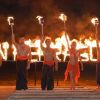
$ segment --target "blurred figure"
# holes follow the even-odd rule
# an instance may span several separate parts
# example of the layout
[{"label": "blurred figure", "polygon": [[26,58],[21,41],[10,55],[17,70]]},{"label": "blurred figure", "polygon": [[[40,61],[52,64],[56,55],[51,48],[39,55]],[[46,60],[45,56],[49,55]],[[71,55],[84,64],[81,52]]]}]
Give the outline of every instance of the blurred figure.
[{"label": "blurred figure", "polygon": [[96,77],[97,85],[97,89],[100,89],[100,51],[99,42],[97,40],[97,57],[96,70]]},{"label": "blurred figure", "polygon": [[48,37],[45,41],[46,47],[45,49],[42,45],[43,41],[43,39],[42,37],[41,44],[41,48],[43,52],[44,58],[43,66],[42,71],[42,75],[41,86],[42,90],[45,90],[47,87],[47,90],[53,90],[54,86],[54,77],[53,73],[54,69],[54,62],[55,64],[55,70],[58,70],[58,66],[57,63],[58,65],[58,60],[56,58],[56,51],[50,47],[51,41],[50,37],[49,39]]},{"label": "blurred figure", "polygon": [[0,53],[0,66],[2,66],[2,57]]},{"label": "blurred figure", "polygon": [[12,42],[15,46],[17,50],[16,63],[17,74],[16,83],[16,90],[28,89],[27,84],[27,68],[28,70],[30,66],[31,56],[31,51],[30,47],[25,44],[24,43],[25,40],[24,37],[19,38],[19,43],[16,43],[15,41],[15,37],[13,33],[12,35]]},{"label": "blurred figure", "polygon": [[[69,61],[67,65],[67,67],[65,73],[65,82],[67,80],[68,74],[69,72],[70,78],[71,89],[74,90],[75,89],[75,85],[79,84],[78,83],[78,80],[80,76],[80,70],[78,58],[81,60],[79,51],[77,50],[76,49],[77,44],[76,43],[74,40],[71,44],[71,47],[69,49],[69,55],[70,53]],[[81,66],[82,68],[83,71],[83,66]]]}]

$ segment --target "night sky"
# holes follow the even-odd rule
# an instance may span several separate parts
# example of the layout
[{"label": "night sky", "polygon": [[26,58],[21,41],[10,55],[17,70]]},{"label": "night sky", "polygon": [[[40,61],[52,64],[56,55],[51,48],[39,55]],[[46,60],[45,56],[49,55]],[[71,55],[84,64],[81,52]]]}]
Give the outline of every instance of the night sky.
[{"label": "night sky", "polygon": [[24,35],[29,38],[35,38],[41,35],[41,27],[38,22],[36,18],[37,15],[40,15],[44,17],[44,34],[53,37],[51,38],[56,38],[56,37],[61,35],[60,33],[63,29],[63,22],[58,19],[58,15],[59,17],[60,13],[64,13],[67,15],[68,19],[67,24],[66,22],[67,31],[70,37],[73,38],[77,38],[82,35],[84,35],[87,37],[91,36],[94,37],[93,32],[94,34],[94,28],[90,21],[91,18],[96,16],[96,17],[100,18],[100,0],[0,0],[0,41],[8,41],[12,38],[10,38],[11,30],[9,24],[8,26],[7,17],[9,16],[13,16],[15,20],[14,21],[14,32],[17,38],[18,36]]}]

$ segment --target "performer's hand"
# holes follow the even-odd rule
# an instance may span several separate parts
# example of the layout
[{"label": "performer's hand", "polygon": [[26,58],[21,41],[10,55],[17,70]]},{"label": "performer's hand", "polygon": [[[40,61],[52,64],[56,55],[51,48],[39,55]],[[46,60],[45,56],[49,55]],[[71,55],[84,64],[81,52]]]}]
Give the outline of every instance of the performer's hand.
[{"label": "performer's hand", "polygon": [[28,62],[27,65],[27,70],[31,69],[30,68],[30,62]]},{"label": "performer's hand", "polygon": [[12,34],[12,43],[15,43],[15,36],[16,35]]}]

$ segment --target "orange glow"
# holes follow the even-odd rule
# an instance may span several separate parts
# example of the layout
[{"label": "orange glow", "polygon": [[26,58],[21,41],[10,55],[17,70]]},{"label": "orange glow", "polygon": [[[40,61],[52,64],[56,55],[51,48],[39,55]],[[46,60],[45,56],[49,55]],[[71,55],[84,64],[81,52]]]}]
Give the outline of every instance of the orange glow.
[{"label": "orange glow", "polygon": [[[81,37],[80,40],[75,40],[77,39],[70,40],[69,35],[68,37],[68,41],[70,45],[72,41],[76,41],[77,43],[77,49],[80,50],[82,59],[82,61],[90,61],[88,60],[92,61],[96,61],[98,59],[94,58],[93,53],[93,48],[96,48],[96,40],[94,40],[94,39],[90,37],[89,39],[84,39],[86,40],[82,41]],[[64,32],[62,32],[62,36],[61,37],[57,37],[55,40],[55,44],[54,42],[51,42],[51,48],[53,48],[57,49],[57,51],[56,55],[60,62],[61,58],[58,57],[60,56],[58,55],[63,54],[64,58],[63,57],[63,61],[66,61],[66,57],[69,56],[68,50],[68,46],[66,40]],[[35,48],[35,52],[34,50],[31,52],[32,56],[38,56],[38,58],[34,59],[36,58],[32,58],[32,61],[41,61],[41,57],[43,54],[43,53],[40,47],[40,39],[30,40],[30,39],[26,41],[25,40],[25,44],[29,45],[31,48]],[[5,43],[0,44],[0,53],[4,60],[7,60],[7,55],[8,57],[7,53],[9,48],[9,46],[8,42],[3,42]],[[13,51],[12,53],[14,57],[13,57],[14,59],[14,61],[17,53],[15,46],[13,44],[12,48],[13,46]],[[44,42],[43,44],[44,48],[46,46]]]},{"label": "orange glow", "polygon": [[4,42],[3,41],[2,46],[4,50],[4,52],[2,51],[1,46],[0,44],[0,53],[4,60],[7,60],[8,52],[9,46],[8,42]]}]

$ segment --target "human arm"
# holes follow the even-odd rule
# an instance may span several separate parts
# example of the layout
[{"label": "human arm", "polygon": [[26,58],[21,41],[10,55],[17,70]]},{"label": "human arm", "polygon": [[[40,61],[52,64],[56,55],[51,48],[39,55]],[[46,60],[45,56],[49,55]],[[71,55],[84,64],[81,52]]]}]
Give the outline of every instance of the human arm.
[{"label": "human arm", "polygon": [[54,50],[54,57],[55,67],[55,71],[58,71],[58,61],[59,61],[56,56],[56,50]]},{"label": "human arm", "polygon": [[15,40],[15,36],[16,35],[12,34],[12,42],[15,46],[17,49],[18,45]]},{"label": "human arm", "polygon": [[43,51],[44,51],[44,48],[42,44],[44,42],[44,38],[42,37],[41,36],[40,46]]},{"label": "human arm", "polygon": [[31,55],[31,48],[29,46],[29,51],[27,64],[27,70],[31,69],[30,68],[31,60],[32,56]]}]

